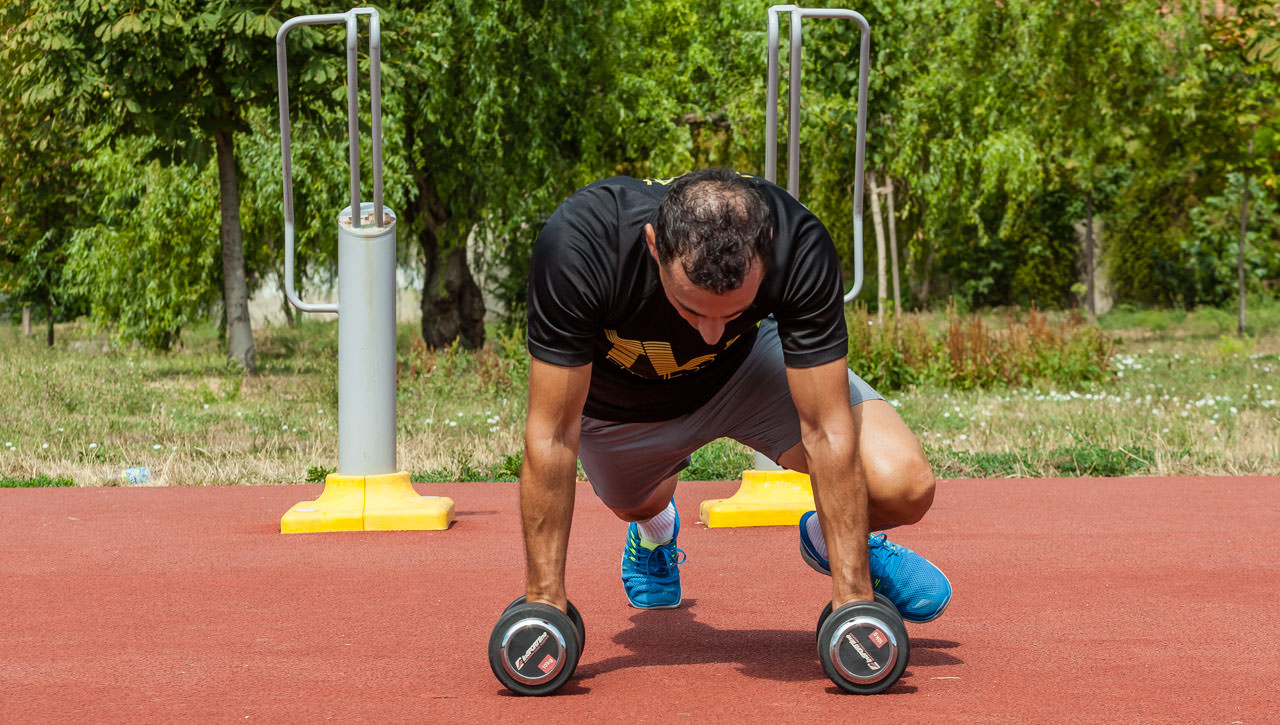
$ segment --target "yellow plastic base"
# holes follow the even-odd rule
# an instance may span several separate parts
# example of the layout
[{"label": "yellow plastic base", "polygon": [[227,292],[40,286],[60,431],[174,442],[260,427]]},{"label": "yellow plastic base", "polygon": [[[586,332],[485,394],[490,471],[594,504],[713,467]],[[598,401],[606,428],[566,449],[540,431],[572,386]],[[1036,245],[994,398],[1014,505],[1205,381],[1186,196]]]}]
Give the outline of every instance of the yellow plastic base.
[{"label": "yellow plastic base", "polygon": [[804,513],[815,508],[809,475],[788,470],[772,471],[749,470],[744,472],[739,490],[730,498],[703,501],[700,506],[700,519],[707,527],[796,526]]},{"label": "yellow plastic base", "polygon": [[281,519],[281,534],[348,531],[447,530],[454,519],[455,511],[453,501],[446,497],[420,496],[412,489],[408,472],[363,477],[332,474],[326,478],[324,490],[318,499],[295,504]]}]

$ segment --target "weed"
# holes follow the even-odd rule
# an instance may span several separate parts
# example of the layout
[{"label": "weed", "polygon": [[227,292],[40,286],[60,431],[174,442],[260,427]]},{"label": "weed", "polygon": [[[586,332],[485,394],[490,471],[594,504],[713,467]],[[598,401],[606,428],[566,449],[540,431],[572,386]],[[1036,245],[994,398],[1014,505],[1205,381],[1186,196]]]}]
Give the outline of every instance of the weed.
[{"label": "weed", "polygon": [[336,468],[317,465],[308,466],[306,471],[305,480],[310,483],[323,483],[329,475],[336,472]]},{"label": "weed", "polygon": [[1214,347],[1214,352],[1219,356],[1225,358],[1231,358],[1251,355],[1254,349],[1254,340],[1248,336],[1240,337],[1225,334],[1220,336]]},{"label": "weed", "polygon": [[69,477],[61,477],[53,478],[42,475],[28,478],[16,477],[6,477],[0,478],[0,488],[23,488],[46,487],[74,487],[78,484]]},{"label": "weed", "polygon": [[1052,321],[1033,306],[1023,318],[1007,310],[996,327],[977,314],[961,316],[953,305],[948,311],[946,326],[938,333],[930,334],[919,315],[890,316],[883,325],[877,325],[861,305],[849,314],[849,359],[851,367],[880,391],[892,391],[926,383],[961,389],[1024,385],[1040,380],[1068,386],[1105,377],[1114,346],[1098,327],[1086,324],[1077,313],[1058,321]]}]

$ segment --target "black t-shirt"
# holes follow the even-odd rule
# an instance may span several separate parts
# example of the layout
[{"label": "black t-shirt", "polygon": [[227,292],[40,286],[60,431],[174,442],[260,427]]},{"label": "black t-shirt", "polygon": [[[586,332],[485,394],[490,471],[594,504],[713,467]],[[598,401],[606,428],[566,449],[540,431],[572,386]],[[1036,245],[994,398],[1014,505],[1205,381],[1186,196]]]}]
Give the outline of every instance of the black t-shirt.
[{"label": "black t-shirt", "polygon": [[776,317],[786,365],[809,368],[845,356],[847,347],[838,256],[827,231],[818,218],[780,187],[754,176],[771,210],[773,225],[772,256],[753,305],[727,325],[720,342],[709,346],[669,303],[659,282],[658,265],[648,251],[643,226],[654,223],[668,180],[613,177],[582,188],[561,204],[542,228],[532,254],[528,312],[528,346],[533,358],[563,367],[594,364],[584,414],[599,419],[623,422],[660,421],[690,413],[709,400],[738,368],[751,349],[759,321],[771,314]]}]

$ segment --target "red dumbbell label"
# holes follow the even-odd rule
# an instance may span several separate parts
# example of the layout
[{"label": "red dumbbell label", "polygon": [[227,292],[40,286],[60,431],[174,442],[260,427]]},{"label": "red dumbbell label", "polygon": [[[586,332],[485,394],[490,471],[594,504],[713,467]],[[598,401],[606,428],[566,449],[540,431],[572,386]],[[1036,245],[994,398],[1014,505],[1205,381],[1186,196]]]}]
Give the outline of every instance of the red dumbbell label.
[{"label": "red dumbbell label", "polygon": [[887,644],[889,640],[879,629],[870,631],[869,638],[876,647],[883,647]]},{"label": "red dumbbell label", "polygon": [[555,668],[557,661],[555,658],[548,654],[538,665],[538,669],[545,673],[550,673]]}]

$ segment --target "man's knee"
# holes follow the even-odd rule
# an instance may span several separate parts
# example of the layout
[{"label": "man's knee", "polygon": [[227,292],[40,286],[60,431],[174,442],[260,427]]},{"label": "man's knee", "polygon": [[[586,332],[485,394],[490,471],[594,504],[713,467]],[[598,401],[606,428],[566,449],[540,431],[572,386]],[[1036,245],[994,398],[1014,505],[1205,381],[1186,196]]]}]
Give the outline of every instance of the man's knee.
[{"label": "man's knee", "polygon": [[651,493],[643,503],[633,507],[616,507],[607,503],[610,509],[620,520],[631,522],[648,521],[664,511],[671,500],[677,484],[678,476],[673,475],[662,481]]},{"label": "man's knee", "polygon": [[897,525],[913,524],[921,520],[931,507],[934,499],[936,480],[928,462],[922,454],[892,457],[877,456],[863,462],[867,477],[869,491],[875,507]]}]

